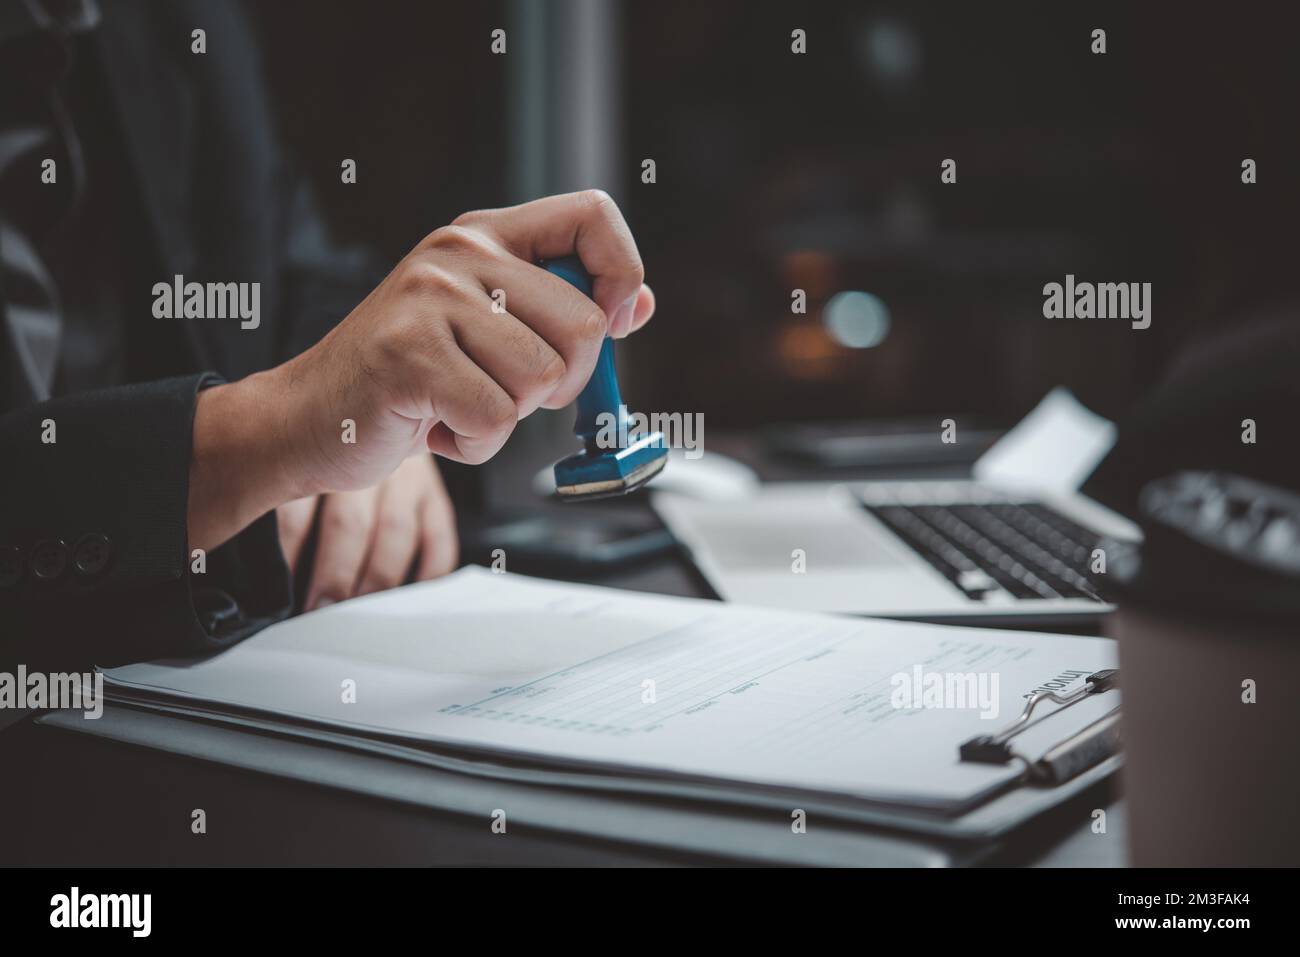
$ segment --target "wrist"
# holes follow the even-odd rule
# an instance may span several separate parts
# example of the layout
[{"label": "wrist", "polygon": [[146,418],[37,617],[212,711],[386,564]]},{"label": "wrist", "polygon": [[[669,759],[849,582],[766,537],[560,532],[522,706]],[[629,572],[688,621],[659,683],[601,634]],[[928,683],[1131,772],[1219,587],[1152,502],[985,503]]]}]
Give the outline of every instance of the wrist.
[{"label": "wrist", "polygon": [[262,515],[291,500],[311,494],[304,481],[292,437],[288,397],[276,368],[244,379],[203,390],[196,396],[187,515],[190,548],[214,549],[233,537]]}]

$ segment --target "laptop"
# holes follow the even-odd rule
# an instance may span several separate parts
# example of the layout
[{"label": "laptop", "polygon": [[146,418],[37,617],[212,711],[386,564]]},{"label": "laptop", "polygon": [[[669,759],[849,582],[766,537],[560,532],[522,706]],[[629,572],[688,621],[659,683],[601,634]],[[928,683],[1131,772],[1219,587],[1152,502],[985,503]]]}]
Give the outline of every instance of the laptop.
[{"label": "laptop", "polygon": [[653,506],[674,534],[689,549],[698,568],[723,599],[762,606],[988,625],[1087,624],[1112,608],[1098,594],[1091,575],[1105,570],[1105,540],[1138,541],[1141,533],[1130,520],[1089,497],[1079,488],[1114,442],[1115,426],[1084,408],[1066,390],[1056,390],[976,462],[971,480],[769,483],[750,496],[730,501],[703,501],[668,492],[652,495]]}]

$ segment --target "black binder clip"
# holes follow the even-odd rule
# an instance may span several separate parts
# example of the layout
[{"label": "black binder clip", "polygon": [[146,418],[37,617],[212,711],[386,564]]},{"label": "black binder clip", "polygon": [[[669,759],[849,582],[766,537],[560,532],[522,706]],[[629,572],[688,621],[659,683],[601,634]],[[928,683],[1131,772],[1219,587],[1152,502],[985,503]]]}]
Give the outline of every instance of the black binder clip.
[{"label": "black binder clip", "polygon": [[1020,716],[1007,728],[994,734],[977,736],[961,745],[959,751],[960,759],[965,762],[1003,764],[1018,760],[1024,764],[1029,781],[1051,785],[1058,784],[1099,763],[1119,750],[1118,708],[1104,716],[1069,738],[1053,746],[1040,759],[1032,760],[1012,749],[1011,739],[1029,727],[1031,715],[1040,702],[1050,700],[1062,706],[1045,717],[1056,714],[1092,695],[1100,694],[1118,687],[1118,669],[1098,671],[1085,679],[1083,686],[1066,695],[1059,695],[1054,692],[1039,692],[1029,698]]}]

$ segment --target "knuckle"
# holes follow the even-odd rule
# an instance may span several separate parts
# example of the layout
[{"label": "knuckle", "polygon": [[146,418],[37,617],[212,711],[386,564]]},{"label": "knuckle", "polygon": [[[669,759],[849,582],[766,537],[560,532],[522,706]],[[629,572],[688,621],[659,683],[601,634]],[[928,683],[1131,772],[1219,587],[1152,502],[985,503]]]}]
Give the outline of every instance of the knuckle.
[{"label": "knuckle", "polygon": [[427,258],[416,257],[406,260],[398,278],[399,286],[403,292],[424,295],[449,292],[459,288],[459,282],[453,274]]},{"label": "knuckle", "polygon": [[476,450],[463,451],[460,459],[462,463],[471,466],[476,466],[485,464],[490,458],[490,453],[485,450]]},{"label": "knuckle", "polygon": [[324,520],[325,529],[343,535],[351,535],[358,534],[366,530],[367,523],[362,512],[356,508],[336,507],[327,510]]},{"label": "knuckle", "polygon": [[380,538],[397,537],[405,534],[410,523],[407,517],[398,511],[390,509],[381,513],[377,522],[377,534]]},{"label": "knuckle", "polygon": [[619,270],[639,286],[644,279],[644,267],[637,248],[621,211],[614,199],[602,189],[589,189],[580,194],[581,200],[591,216],[604,221],[607,227],[617,239],[622,254],[618,262]]},{"label": "knuckle", "polygon": [[462,254],[485,254],[490,250],[486,239],[481,232],[458,221],[437,230],[431,235],[429,244],[433,249]]},{"label": "knuckle", "polygon": [[627,266],[627,270],[638,291],[645,278],[645,272],[644,265],[639,255],[634,249],[629,256]]},{"label": "knuckle", "polygon": [[317,573],[317,577],[320,582],[319,593],[323,596],[331,597],[336,601],[344,600],[350,596],[352,582],[346,570],[340,567],[325,569]]},{"label": "knuckle", "polygon": [[618,209],[617,205],[609,193],[602,189],[594,188],[581,191],[579,195],[580,201],[589,208],[603,215],[618,214]]},{"label": "knuckle", "polygon": [[338,562],[329,562],[315,566],[312,575],[312,583],[319,595],[330,597],[338,602],[351,596],[354,579],[352,570],[345,564]]},{"label": "knuckle", "polygon": [[382,363],[385,368],[397,370],[404,370],[411,355],[412,344],[416,339],[414,331],[403,327],[391,330],[388,334],[376,337],[374,345],[376,361]]},{"label": "knuckle", "polygon": [[[502,439],[512,431],[518,420],[518,410],[516,403],[507,390],[489,378],[479,382],[475,391],[473,405],[476,410],[476,430],[479,434],[475,438],[491,442]],[[475,442],[476,447],[482,443]]]},{"label": "knuckle", "polygon": [[372,569],[366,572],[358,589],[359,594],[365,594],[390,589],[401,583],[399,577],[389,569]]},{"label": "knuckle", "polygon": [[488,211],[484,210],[469,210],[459,215],[451,222],[450,226],[461,227],[468,227],[473,226],[482,222],[487,218]]},{"label": "knuckle", "polygon": [[593,303],[580,314],[576,324],[576,331],[579,341],[583,343],[598,342],[603,339],[608,330],[608,321],[606,313]]},{"label": "knuckle", "polygon": [[518,420],[518,411],[514,402],[504,393],[500,393],[490,403],[485,413],[489,433],[495,437],[512,431]]},{"label": "knuckle", "polygon": [[538,382],[542,389],[549,392],[561,382],[567,370],[567,365],[561,357],[552,350],[547,350],[550,354],[543,359],[538,375]]},{"label": "knuckle", "polygon": [[469,228],[463,224],[453,223],[437,229],[430,235],[428,245],[434,248],[459,248],[469,242]]}]

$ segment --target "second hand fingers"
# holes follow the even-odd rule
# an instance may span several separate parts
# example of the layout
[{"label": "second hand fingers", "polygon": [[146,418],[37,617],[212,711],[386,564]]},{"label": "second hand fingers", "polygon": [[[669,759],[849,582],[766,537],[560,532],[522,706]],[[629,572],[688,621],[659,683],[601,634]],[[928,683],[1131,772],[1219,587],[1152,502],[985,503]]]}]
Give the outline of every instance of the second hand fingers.
[{"label": "second hand fingers", "polygon": [[319,538],[306,605],[307,610],[311,610],[352,597],[371,544],[375,521],[377,493],[372,489],[358,491],[334,493],[325,497],[321,504]]},{"label": "second hand fingers", "polygon": [[449,573],[456,568],[459,548],[455,516],[451,500],[437,468],[432,468],[430,493],[422,502],[420,518],[420,558],[416,573],[416,580],[427,580]]},{"label": "second hand fingers", "polygon": [[376,521],[369,551],[355,592],[359,596],[402,585],[414,562],[419,543],[419,521],[422,502],[430,490],[434,473],[431,458],[427,456],[405,460],[379,489]]},{"label": "second hand fingers", "polygon": [[291,573],[296,573],[298,562],[315,514],[319,497],[310,496],[283,504],[276,511],[277,522],[283,554]]}]

